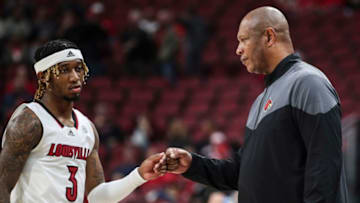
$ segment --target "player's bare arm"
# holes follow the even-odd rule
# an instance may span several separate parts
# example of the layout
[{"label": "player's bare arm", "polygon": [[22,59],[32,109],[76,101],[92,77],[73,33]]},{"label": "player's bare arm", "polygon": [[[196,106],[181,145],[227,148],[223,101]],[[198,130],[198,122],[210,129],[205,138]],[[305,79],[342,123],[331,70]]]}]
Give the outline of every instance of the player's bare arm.
[{"label": "player's bare arm", "polygon": [[104,173],[100,160],[98,153],[99,145],[99,135],[93,123],[92,122],[92,126],[94,133],[95,139],[95,143],[94,148],[91,153],[87,159],[86,172],[86,194],[88,194],[93,188],[102,183],[105,182]]},{"label": "player's bare arm", "polygon": [[40,121],[34,113],[28,108],[24,108],[20,114],[13,119],[9,121],[6,131],[6,137],[3,149],[0,155],[0,203],[6,203],[10,202],[10,193],[17,181],[20,175],[28,157],[32,149],[39,143],[42,136],[42,126]]}]

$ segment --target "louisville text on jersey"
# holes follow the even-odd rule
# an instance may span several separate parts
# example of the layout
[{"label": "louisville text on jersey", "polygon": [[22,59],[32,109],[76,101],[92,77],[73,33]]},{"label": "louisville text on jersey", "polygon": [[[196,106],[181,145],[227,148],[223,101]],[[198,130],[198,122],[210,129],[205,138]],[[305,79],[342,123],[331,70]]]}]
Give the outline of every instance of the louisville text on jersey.
[{"label": "louisville text on jersey", "polygon": [[47,156],[66,157],[83,160],[86,160],[90,153],[90,149],[86,148],[68,145],[62,144],[56,144],[52,143],[48,153]]}]

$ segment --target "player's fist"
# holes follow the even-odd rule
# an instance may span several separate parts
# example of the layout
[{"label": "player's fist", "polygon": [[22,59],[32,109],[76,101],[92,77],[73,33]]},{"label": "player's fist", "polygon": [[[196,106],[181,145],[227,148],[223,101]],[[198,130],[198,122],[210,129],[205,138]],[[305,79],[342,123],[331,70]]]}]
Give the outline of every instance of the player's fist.
[{"label": "player's fist", "polygon": [[143,161],[138,170],[139,170],[139,174],[141,175],[143,179],[147,180],[151,180],[156,178],[166,173],[166,157],[164,152],[156,154],[155,154],[149,157],[145,160]]},{"label": "player's fist", "polygon": [[179,148],[168,148],[166,151],[166,158],[167,172],[178,174],[181,174],[187,171],[189,168],[191,164],[192,160],[192,155],[187,151],[183,149]]}]

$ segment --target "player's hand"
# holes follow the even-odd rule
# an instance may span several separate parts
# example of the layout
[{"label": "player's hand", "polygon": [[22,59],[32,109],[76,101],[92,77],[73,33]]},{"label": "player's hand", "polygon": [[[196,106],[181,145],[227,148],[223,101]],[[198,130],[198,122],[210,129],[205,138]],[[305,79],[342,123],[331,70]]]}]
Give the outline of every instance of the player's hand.
[{"label": "player's hand", "polygon": [[192,160],[192,155],[187,151],[183,149],[179,148],[168,148],[166,151],[166,158],[167,172],[178,174],[181,174],[187,171],[189,168],[191,164]]},{"label": "player's hand", "polygon": [[149,157],[145,160],[142,163],[139,168],[139,174],[146,180],[151,180],[163,175],[166,173],[166,156],[164,152],[156,154],[155,154]]}]

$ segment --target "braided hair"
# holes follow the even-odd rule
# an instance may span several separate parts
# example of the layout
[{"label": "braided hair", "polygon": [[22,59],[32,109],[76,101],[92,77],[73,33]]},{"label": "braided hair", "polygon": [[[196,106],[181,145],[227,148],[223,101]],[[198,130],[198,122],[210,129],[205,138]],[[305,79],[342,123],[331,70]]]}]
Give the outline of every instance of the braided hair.
[{"label": "braided hair", "polygon": [[[58,39],[56,40],[50,41],[40,47],[36,50],[34,58],[36,62],[37,62],[50,55],[57,52],[70,48],[79,49],[79,47],[74,43],[70,41],[63,39]],[[58,64],[55,64],[55,65],[49,68],[44,71],[43,72],[45,78],[45,82],[44,82],[39,79],[38,80],[38,87],[35,94],[34,99],[37,100],[41,99],[44,94],[47,87],[48,87],[51,73],[53,73],[58,78],[59,74]],[[84,77],[83,80],[85,84],[86,79],[88,76],[89,70],[84,61],[82,61],[85,73],[83,77]]]}]

